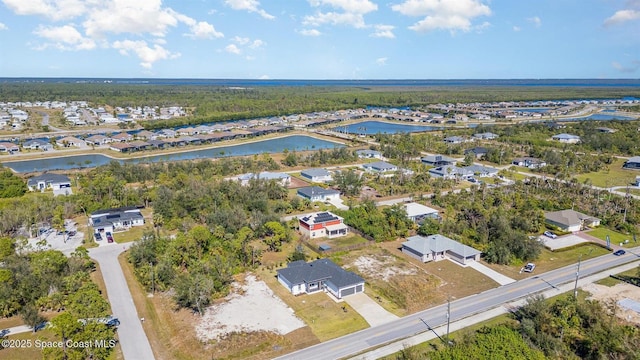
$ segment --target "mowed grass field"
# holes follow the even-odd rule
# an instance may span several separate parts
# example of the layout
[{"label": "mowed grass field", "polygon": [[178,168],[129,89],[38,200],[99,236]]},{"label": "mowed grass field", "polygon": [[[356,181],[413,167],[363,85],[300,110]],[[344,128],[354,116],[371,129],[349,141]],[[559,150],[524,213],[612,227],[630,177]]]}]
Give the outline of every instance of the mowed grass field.
[{"label": "mowed grass field", "polygon": [[616,158],[613,163],[603,170],[596,172],[573,175],[579,182],[583,182],[587,179],[590,179],[592,185],[605,188],[616,186],[624,186],[635,183],[635,177],[640,175],[640,171],[628,170],[622,168],[625,161],[625,159]]},{"label": "mowed grass field", "polygon": [[[605,241],[608,234],[612,245],[617,245],[624,244],[621,246],[632,247],[639,245],[633,242],[633,235],[628,235],[605,228],[600,227],[589,231],[585,232],[590,235]],[[627,244],[623,243],[628,240]]]}]

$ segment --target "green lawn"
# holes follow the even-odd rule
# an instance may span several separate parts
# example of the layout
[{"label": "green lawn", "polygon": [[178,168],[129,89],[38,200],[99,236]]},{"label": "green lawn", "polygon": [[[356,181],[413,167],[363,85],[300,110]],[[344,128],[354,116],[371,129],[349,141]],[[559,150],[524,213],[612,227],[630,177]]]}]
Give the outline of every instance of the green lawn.
[{"label": "green lawn", "polygon": [[[606,241],[606,236],[609,235],[612,244],[616,245],[620,245],[621,243],[625,246],[632,247],[637,246],[637,244],[633,242],[633,235],[627,235],[605,228],[596,228],[596,229],[585,232],[590,235],[600,239]],[[629,240],[629,244],[624,244],[624,240]]]},{"label": "green lawn", "polygon": [[[624,282],[617,279],[615,279],[611,277],[606,278],[598,281],[595,283],[606,286],[611,287]],[[616,275],[623,276],[627,276],[636,277],[640,274],[639,273],[638,269],[632,269],[618,274]]]},{"label": "green lawn", "polygon": [[635,177],[640,174],[640,173],[632,170],[626,170],[621,167],[625,163],[625,159],[617,159],[616,157],[615,161],[604,170],[597,172],[583,174],[579,174],[574,176],[579,182],[584,182],[586,179],[590,179],[592,185],[605,188],[615,186],[624,186],[635,182]]}]

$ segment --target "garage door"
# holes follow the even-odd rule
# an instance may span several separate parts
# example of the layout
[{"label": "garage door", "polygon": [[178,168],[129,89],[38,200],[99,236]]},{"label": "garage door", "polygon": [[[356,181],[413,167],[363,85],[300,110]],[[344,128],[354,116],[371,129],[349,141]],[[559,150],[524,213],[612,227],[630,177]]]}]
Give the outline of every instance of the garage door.
[{"label": "garage door", "polygon": [[363,285],[358,285],[356,288],[356,292],[359,293],[363,291]]},{"label": "garage door", "polygon": [[346,295],[351,295],[355,293],[355,287],[350,288],[341,290],[341,297],[348,296]]}]

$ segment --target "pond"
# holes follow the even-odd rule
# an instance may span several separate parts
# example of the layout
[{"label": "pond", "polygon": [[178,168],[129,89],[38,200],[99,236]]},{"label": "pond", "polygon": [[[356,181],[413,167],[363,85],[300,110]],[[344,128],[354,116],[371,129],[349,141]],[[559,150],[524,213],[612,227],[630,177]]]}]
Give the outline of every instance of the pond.
[{"label": "pond", "polygon": [[384,134],[391,134],[413,132],[421,132],[442,130],[442,127],[419,125],[400,124],[377,121],[366,121],[333,128],[334,131],[345,133],[355,134],[374,135],[379,133]]},{"label": "pond", "polygon": [[146,156],[132,159],[115,159],[105,155],[99,154],[67,156],[41,159],[7,162],[3,162],[4,166],[10,168],[18,173],[51,171],[52,170],[64,170],[96,167],[105,165],[112,161],[117,161],[121,163],[145,163],[164,162],[210,158],[241,156],[266,153],[280,153],[286,149],[300,151],[329,149],[345,147],[340,143],[323,140],[309,136],[301,135],[293,135],[284,137],[270,139],[241,144],[167,154]]}]

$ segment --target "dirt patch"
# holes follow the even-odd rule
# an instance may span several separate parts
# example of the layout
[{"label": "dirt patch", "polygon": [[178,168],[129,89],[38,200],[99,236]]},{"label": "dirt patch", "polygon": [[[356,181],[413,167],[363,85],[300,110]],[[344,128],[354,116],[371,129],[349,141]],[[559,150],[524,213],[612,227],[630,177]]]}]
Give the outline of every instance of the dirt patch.
[{"label": "dirt patch", "polygon": [[411,268],[394,266],[396,259],[391,256],[380,255],[380,256],[373,257],[361,256],[354,261],[353,264],[362,273],[368,274],[369,276],[381,279],[388,282],[390,278],[397,275],[416,275],[418,271],[416,268]]},{"label": "dirt patch", "polygon": [[246,277],[245,284],[241,285],[236,284],[231,294],[225,298],[225,302],[209,308],[196,327],[197,336],[201,341],[216,340],[224,339],[231,334],[268,332],[283,335],[305,326],[305,325],[284,302],[275,295],[263,281],[259,281],[251,275]]},{"label": "dirt patch", "polygon": [[288,186],[289,189],[295,189],[305,187],[310,185],[309,183],[303,180],[293,177],[291,177],[290,182]]},{"label": "dirt patch", "polygon": [[[588,299],[598,300],[609,307],[623,299],[631,299],[640,302],[640,289],[636,286],[630,284],[624,283],[617,284],[611,287],[610,287],[593,283],[582,287],[583,290],[588,292],[592,295]],[[640,325],[640,314],[634,311],[616,305],[616,315],[620,318],[638,325]]]}]

